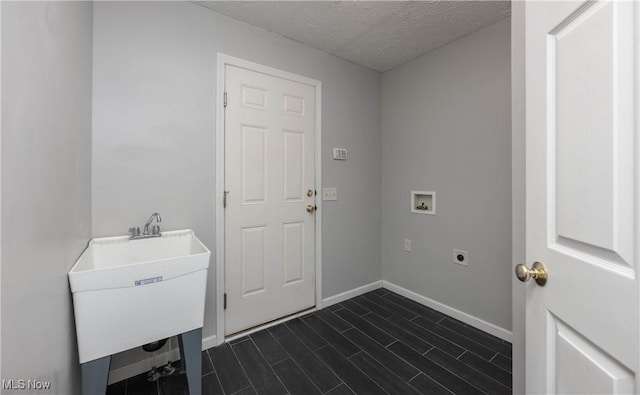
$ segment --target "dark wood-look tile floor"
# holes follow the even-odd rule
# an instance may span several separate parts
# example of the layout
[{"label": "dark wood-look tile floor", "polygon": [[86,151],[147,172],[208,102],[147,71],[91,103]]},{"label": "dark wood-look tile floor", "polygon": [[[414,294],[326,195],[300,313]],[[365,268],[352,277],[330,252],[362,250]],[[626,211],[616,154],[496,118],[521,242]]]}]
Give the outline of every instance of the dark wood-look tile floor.
[{"label": "dark wood-look tile floor", "polygon": [[[511,344],[427,307],[384,289],[379,289],[319,311],[252,334],[203,352],[203,394],[444,394],[507,394],[512,392]],[[145,374],[109,386],[107,395],[175,395],[188,394],[186,377],[182,374],[162,378],[154,383],[147,382]]]}]

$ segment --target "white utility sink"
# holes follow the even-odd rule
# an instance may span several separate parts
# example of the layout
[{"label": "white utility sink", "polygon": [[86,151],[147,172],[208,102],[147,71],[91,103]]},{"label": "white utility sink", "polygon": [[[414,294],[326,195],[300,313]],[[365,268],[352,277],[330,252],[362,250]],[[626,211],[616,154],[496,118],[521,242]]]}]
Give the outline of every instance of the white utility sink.
[{"label": "white utility sink", "polygon": [[89,245],[68,273],[73,299],[80,364],[202,327],[203,323],[206,283],[210,252],[191,230],[165,231],[160,237],[132,240],[127,236],[99,238],[91,240]]}]

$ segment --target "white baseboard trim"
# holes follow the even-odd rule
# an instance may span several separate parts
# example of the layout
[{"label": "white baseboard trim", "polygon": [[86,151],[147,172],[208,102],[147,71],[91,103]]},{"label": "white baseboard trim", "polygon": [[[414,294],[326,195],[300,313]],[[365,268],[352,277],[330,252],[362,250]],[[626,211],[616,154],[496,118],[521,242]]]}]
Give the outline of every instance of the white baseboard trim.
[{"label": "white baseboard trim", "polygon": [[[154,360],[152,356],[133,363],[110,371],[108,382],[109,385],[132,377],[150,371],[154,364]],[[175,361],[180,359],[179,349],[176,347],[157,354],[155,358],[155,366],[161,366],[165,364],[169,361]],[[216,334],[202,339],[202,351],[216,346]],[[177,344],[177,341],[173,342],[171,338],[170,345]]]},{"label": "white baseboard trim", "polygon": [[408,298],[416,302],[424,305],[456,319],[508,342],[513,342],[513,333],[507,330],[469,314],[409,290],[386,281],[382,281],[382,287]]},{"label": "white baseboard trim", "polygon": [[217,335],[211,335],[211,336],[203,338],[202,345],[202,351],[207,350],[214,347],[218,345],[217,340]]},{"label": "white baseboard trim", "polygon": [[380,288],[383,286],[383,281],[375,281],[375,282],[347,291],[341,293],[327,298],[323,298],[320,308],[324,308],[363,294]]}]

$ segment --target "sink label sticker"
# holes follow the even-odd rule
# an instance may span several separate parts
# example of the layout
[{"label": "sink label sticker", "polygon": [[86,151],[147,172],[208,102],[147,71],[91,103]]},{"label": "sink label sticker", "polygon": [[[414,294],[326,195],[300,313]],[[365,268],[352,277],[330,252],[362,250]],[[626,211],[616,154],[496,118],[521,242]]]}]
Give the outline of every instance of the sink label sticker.
[{"label": "sink label sticker", "polygon": [[155,283],[162,282],[163,278],[164,277],[160,276],[158,277],[154,277],[135,281],[135,286],[139,286],[151,284]]}]

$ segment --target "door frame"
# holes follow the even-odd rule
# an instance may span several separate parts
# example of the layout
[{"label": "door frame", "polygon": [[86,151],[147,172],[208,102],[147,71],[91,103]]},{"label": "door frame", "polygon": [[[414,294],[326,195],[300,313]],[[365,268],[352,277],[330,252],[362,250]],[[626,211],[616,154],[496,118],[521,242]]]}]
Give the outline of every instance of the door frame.
[{"label": "door frame", "polygon": [[224,311],[225,269],[225,219],[223,203],[225,186],[225,157],[224,153],[225,143],[225,119],[224,102],[225,82],[226,78],[225,67],[229,65],[312,86],[315,90],[315,181],[314,186],[316,193],[315,238],[315,308],[319,310],[322,306],[322,212],[321,207],[322,203],[321,194],[322,179],[321,164],[322,143],[321,134],[321,81],[231,56],[218,52],[217,57],[216,119],[216,200],[215,204],[216,232],[215,252],[216,262],[216,345],[222,344],[225,340],[225,316]]},{"label": "door frame", "polygon": [[525,219],[526,209],[526,179],[525,175],[526,149],[525,139],[526,117],[526,96],[525,19],[525,2],[512,2],[511,29],[511,90],[512,128],[511,138],[512,198],[512,261],[509,269],[512,274],[512,344],[513,350],[512,361],[512,388],[514,394],[524,394],[526,370],[525,362],[526,344],[525,312],[526,302],[525,287],[514,275],[515,266],[519,263],[527,263],[525,257],[526,223]]}]

